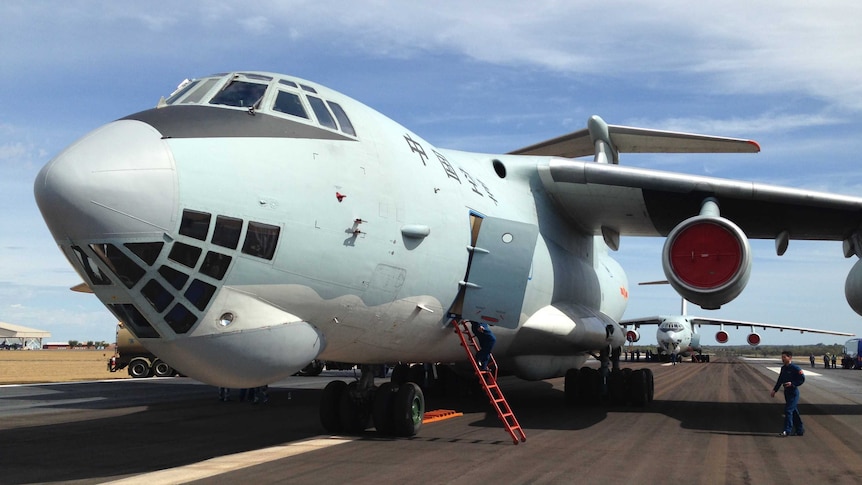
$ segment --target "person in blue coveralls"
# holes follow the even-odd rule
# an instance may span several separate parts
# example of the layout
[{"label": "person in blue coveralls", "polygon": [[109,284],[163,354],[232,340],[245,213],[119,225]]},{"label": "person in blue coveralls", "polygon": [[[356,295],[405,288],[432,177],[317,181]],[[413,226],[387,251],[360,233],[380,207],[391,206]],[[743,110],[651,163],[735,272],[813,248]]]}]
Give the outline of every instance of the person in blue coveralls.
[{"label": "person in blue coveralls", "polygon": [[483,322],[478,322],[472,321],[472,331],[478,341],[480,349],[476,354],[476,359],[480,370],[487,370],[487,366],[491,355],[491,351],[495,345],[496,339],[488,324]]},{"label": "person in blue coveralls", "polygon": [[792,363],[792,351],[786,350],[781,352],[782,366],[776,383],[771,392],[771,397],[774,397],[779,388],[783,387],[785,399],[785,419],[784,430],[779,436],[783,437],[792,436],[794,427],[796,436],[802,436],[804,433],[804,426],[798,410],[798,404],[800,396],[799,387],[804,383],[805,379],[803,371],[800,367]]}]

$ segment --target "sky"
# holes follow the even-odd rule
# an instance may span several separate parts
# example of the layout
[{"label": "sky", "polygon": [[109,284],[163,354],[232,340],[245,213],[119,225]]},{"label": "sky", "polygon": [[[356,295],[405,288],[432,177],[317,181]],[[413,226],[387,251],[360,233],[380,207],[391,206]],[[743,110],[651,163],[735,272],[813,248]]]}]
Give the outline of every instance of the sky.
[{"label": "sky", "polygon": [[[862,28],[862,3],[841,1],[602,1],[328,1],[150,1],[146,2],[5,0],[0,3],[0,215],[0,321],[51,331],[50,341],[89,340],[114,342],[115,319],[93,296],[68,291],[81,281],[57,248],[33,199],[33,182],[40,168],[73,141],[111,120],[152,107],[184,79],[237,70],[260,70],[289,74],[324,84],[372,106],[442,148],[503,153],[586,127],[587,117],[598,113],[607,123],[755,139],[763,149],[757,155],[621,155],[623,165],[745,180],[848,195],[862,195]],[[754,256],[750,282],[740,297],[715,312],[689,308],[691,314],[861,333],[860,319],[845,302],[843,281],[857,258],[844,259],[840,242],[792,242],[785,256],[776,257],[773,240],[751,242]],[[663,279],[660,238],[624,238],[615,257],[626,269],[631,287],[627,318],[679,312],[679,298],[669,286],[637,286],[637,282]],[[763,344],[843,343],[847,338],[762,330]],[[745,344],[746,329],[732,330],[730,344]],[[713,344],[713,330],[705,329],[703,343]],[[648,330],[640,343],[655,339]]]}]

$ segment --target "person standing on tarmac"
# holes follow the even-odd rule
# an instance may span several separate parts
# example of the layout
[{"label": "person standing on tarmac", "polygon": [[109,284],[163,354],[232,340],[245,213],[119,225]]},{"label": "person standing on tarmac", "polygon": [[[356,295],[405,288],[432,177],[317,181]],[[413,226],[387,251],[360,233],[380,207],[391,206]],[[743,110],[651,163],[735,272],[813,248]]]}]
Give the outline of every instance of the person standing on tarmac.
[{"label": "person standing on tarmac", "polygon": [[795,434],[801,437],[804,433],[804,426],[798,410],[798,405],[800,396],[799,387],[804,383],[805,379],[803,371],[800,367],[792,363],[792,351],[785,350],[781,352],[782,366],[776,383],[771,392],[770,396],[774,397],[779,388],[784,387],[785,407],[785,416],[784,431],[778,435],[784,437],[791,436],[795,427]]}]

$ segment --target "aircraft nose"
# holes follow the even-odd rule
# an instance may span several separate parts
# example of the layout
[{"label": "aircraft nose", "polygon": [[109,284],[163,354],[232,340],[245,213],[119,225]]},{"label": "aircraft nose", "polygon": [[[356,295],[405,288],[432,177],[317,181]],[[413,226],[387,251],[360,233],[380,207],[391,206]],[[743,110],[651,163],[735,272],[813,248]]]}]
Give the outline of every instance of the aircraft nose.
[{"label": "aircraft nose", "polygon": [[161,234],[169,229],[176,214],[177,184],[176,172],[171,154],[160,133],[148,124],[131,120],[120,120],[108,124],[90,133],[63,151],[42,168],[34,182],[34,194],[39,208],[56,241],[73,241],[115,237]]}]

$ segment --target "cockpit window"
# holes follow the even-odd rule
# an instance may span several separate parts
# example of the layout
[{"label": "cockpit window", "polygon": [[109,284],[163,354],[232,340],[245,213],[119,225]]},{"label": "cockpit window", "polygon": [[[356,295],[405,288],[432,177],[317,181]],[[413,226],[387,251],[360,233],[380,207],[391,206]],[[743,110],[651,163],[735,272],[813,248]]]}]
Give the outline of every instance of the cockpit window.
[{"label": "cockpit window", "polygon": [[184,86],[171,95],[166,101],[167,104],[172,104],[175,102],[187,93],[193,88],[201,81],[195,80],[190,82],[189,82]]},{"label": "cockpit window", "polygon": [[323,101],[319,98],[311,96],[307,97],[318,120],[321,125],[334,130],[338,129],[335,121]]},{"label": "cockpit window", "polygon": [[343,132],[356,137],[356,133],[347,115],[340,105],[336,103],[331,101],[327,101],[327,103],[331,109],[337,120]]},{"label": "cockpit window", "polygon": [[241,107],[251,107],[255,105],[265,93],[267,86],[266,84],[254,83],[235,80],[229,83],[224,89],[214,96],[210,103],[211,104]]},{"label": "cockpit window", "polygon": [[284,91],[279,91],[273,108],[276,111],[307,119],[309,118],[307,113],[301,102],[299,95]]},{"label": "cockpit window", "polygon": [[[192,92],[184,99],[182,101],[183,104],[190,103],[199,103],[209,92],[212,88],[219,80],[218,78],[212,78],[206,80],[198,87]],[[168,104],[171,104],[169,100]]]}]

